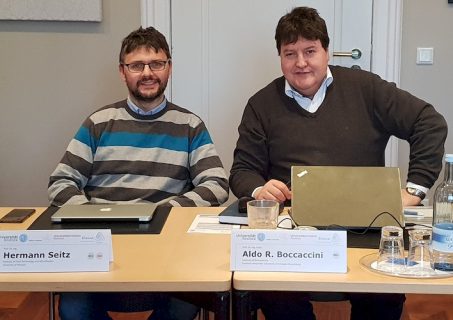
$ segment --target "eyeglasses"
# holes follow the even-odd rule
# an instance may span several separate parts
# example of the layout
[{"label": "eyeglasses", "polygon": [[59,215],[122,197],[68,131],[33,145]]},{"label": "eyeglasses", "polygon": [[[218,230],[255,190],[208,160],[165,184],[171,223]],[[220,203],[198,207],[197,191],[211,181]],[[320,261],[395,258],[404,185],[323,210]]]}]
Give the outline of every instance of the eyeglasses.
[{"label": "eyeglasses", "polygon": [[160,71],[164,70],[166,66],[171,60],[172,59],[167,59],[169,60],[154,60],[148,63],[138,62],[130,63],[128,64],[122,63],[122,65],[126,66],[129,71],[133,73],[139,73],[143,72],[146,65],[148,65],[151,70],[154,71]]}]

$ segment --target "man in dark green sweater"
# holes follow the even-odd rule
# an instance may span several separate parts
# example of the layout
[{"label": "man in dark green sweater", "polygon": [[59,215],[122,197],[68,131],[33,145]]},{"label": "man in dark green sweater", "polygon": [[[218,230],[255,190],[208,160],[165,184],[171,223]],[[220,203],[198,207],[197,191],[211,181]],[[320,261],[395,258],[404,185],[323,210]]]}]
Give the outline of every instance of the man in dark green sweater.
[{"label": "man in dark green sweater", "polygon": [[[275,39],[281,62],[283,77],[277,78],[249,99],[239,129],[239,135],[230,177],[230,188],[237,197],[252,196],[258,199],[271,199],[283,202],[291,199],[291,192],[286,184],[290,179],[291,165],[384,166],[385,146],[392,135],[405,140],[410,144],[410,157],[407,186],[402,191],[403,206],[418,205],[437,178],[442,166],[442,159],[447,131],[447,126],[443,117],[429,104],[400,89],[370,72],[329,65],[329,39],[325,22],[314,8],[299,7],[281,18],[276,29]],[[352,305],[351,319],[400,319],[405,295],[380,294],[349,294]],[[301,293],[275,293],[271,295],[262,294],[262,307],[267,319],[307,319],[314,318],[307,296]]]}]

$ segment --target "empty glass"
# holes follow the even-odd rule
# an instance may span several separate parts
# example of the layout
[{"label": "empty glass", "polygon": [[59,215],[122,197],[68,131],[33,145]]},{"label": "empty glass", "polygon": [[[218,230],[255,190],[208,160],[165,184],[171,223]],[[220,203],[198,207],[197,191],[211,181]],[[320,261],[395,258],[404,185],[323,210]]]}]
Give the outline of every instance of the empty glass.
[{"label": "empty glass", "polygon": [[403,236],[403,232],[402,228],[394,226],[383,226],[381,232],[381,237],[378,257],[377,262],[377,269],[383,271],[391,273],[400,273],[404,272],[405,268],[404,245]]},{"label": "empty glass", "polygon": [[277,221],[279,213],[279,204],[277,201],[269,200],[252,200],[247,203],[247,208],[248,224],[250,228],[255,229],[275,229],[277,226]]},{"label": "empty glass", "polygon": [[430,260],[431,256],[429,248],[432,235],[432,231],[430,228],[419,226],[417,226],[412,229],[408,231],[409,237],[409,249],[407,261],[407,273],[416,274],[421,276],[431,274],[433,271],[430,264]]}]

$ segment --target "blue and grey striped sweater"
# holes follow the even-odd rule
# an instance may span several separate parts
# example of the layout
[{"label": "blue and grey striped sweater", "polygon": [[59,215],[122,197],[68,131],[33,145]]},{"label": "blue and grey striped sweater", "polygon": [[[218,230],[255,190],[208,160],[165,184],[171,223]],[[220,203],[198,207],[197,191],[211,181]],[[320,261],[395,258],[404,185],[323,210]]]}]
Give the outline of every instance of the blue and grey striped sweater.
[{"label": "blue and grey striped sweater", "polygon": [[153,202],[160,204],[168,203],[173,206],[218,206],[228,199],[228,184],[227,177],[209,134],[203,122],[194,114],[169,102],[163,110],[154,115],[142,116],[135,113],[127,106],[127,102],[124,100],[101,108],[86,119],[70,143],[61,161],[50,177],[48,192],[52,205],[95,203]]}]

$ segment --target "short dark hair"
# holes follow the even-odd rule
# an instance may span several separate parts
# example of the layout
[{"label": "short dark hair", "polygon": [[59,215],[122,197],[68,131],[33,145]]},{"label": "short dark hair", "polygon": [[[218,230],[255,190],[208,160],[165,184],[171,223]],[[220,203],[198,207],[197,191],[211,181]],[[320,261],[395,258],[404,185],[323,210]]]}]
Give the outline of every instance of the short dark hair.
[{"label": "short dark hair", "polygon": [[296,41],[301,37],[310,40],[320,40],[322,47],[327,51],[329,44],[329,38],[325,21],[324,19],[320,17],[317,10],[309,7],[296,7],[289,13],[281,17],[276,28],[275,37],[278,54],[280,54],[281,45],[298,42]]},{"label": "short dark hair", "polygon": [[129,53],[139,48],[144,47],[148,49],[152,49],[156,52],[163,50],[169,60],[171,57],[169,47],[167,42],[165,36],[153,27],[144,28],[140,27],[140,28],[132,32],[126,37],[123,39],[121,49],[119,56],[119,62],[124,64],[124,57]]}]

